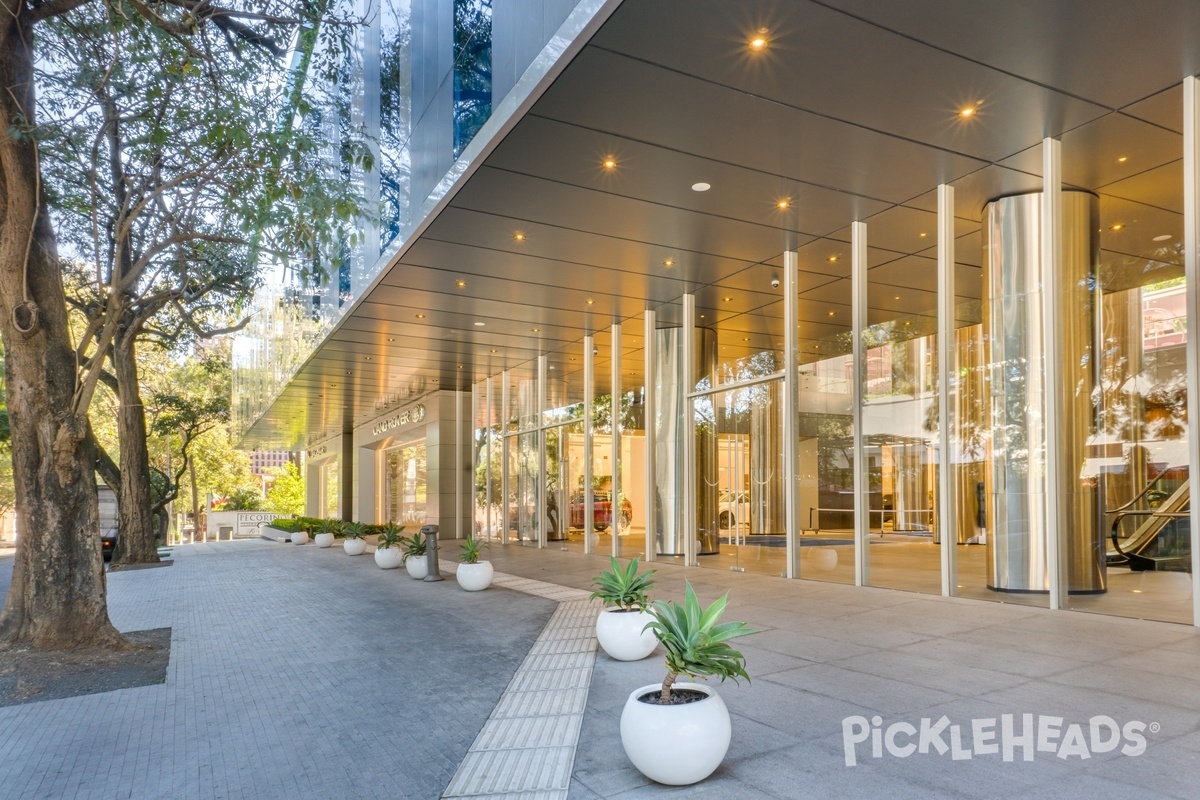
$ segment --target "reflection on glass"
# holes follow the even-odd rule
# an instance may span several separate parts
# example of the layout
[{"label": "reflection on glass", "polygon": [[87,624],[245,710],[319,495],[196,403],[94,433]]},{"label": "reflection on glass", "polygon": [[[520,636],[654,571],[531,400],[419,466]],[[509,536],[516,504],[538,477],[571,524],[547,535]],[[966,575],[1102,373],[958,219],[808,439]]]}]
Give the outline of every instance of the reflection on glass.
[{"label": "reflection on glass", "polygon": [[380,181],[380,249],[386,248],[409,220],[411,173],[410,139],[412,123],[412,64],[410,0],[382,0],[381,24],[379,165]]},{"label": "reflection on glass", "polygon": [[458,158],[491,114],[492,102],[492,0],[454,0],[454,158]]},{"label": "reflection on glass", "polygon": [[320,476],[323,516],[328,519],[340,518],[339,491],[339,459],[334,459],[320,466]]},{"label": "reflection on glass", "polygon": [[385,454],[385,481],[387,500],[387,521],[404,526],[423,525],[426,520],[427,484],[425,440],[420,440],[387,450]]}]

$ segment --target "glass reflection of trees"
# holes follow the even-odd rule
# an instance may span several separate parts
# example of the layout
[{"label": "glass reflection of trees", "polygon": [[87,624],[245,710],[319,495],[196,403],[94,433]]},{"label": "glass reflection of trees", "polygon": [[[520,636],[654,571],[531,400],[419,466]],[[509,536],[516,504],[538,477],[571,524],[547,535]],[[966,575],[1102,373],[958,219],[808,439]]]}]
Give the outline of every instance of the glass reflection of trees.
[{"label": "glass reflection of trees", "polygon": [[492,0],[454,0],[454,159],[458,158],[492,113]]},{"label": "glass reflection of trees", "polygon": [[411,169],[410,146],[412,102],[411,13],[410,0],[384,0],[381,17],[379,166],[380,180],[380,248],[385,248],[399,233],[409,214]]}]

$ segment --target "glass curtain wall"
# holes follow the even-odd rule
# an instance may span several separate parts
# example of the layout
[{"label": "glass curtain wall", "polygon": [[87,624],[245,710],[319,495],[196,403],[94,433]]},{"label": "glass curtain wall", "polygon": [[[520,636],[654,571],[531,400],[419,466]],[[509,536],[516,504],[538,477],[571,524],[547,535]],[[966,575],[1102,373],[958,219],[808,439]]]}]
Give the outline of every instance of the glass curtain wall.
[{"label": "glass curtain wall", "polygon": [[398,525],[418,527],[426,523],[427,515],[427,465],[425,439],[420,439],[389,448],[384,453],[384,476],[386,496],[386,520]]},{"label": "glass curtain wall", "polygon": [[941,591],[941,558],[933,530],[937,495],[937,360],[937,317],[938,267],[936,247],[937,215],[899,205],[868,219],[867,328],[863,331],[864,379],[862,420],[864,436],[869,542],[866,555],[869,585],[935,593]]},{"label": "glass curtain wall", "polygon": [[798,301],[798,414],[797,427],[799,463],[798,493],[801,529],[800,545],[800,573],[803,578],[853,584],[855,580],[854,526],[853,392],[854,368],[852,354],[850,256],[847,235],[844,239],[821,239],[799,248]]},{"label": "glass curtain wall", "polygon": [[[1157,98],[1170,113],[1152,112],[1150,100],[1090,124],[1094,130],[1063,136],[1064,182],[1089,188],[1098,197],[1099,234],[1093,345],[1097,370],[1089,429],[1082,431],[1080,481],[1096,495],[1099,556],[1104,572],[1104,592],[1068,595],[1071,609],[1192,624],[1191,546],[1187,414],[1187,369],[1186,349],[1189,332],[1183,257],[1183,207],[1181,86],[1172,87]],[[1104,136],[1115,148],[1109,152],[1082,151],[1087,134]],[[1148,198],[1143,202],[1129,201],[1130,196]]]}]

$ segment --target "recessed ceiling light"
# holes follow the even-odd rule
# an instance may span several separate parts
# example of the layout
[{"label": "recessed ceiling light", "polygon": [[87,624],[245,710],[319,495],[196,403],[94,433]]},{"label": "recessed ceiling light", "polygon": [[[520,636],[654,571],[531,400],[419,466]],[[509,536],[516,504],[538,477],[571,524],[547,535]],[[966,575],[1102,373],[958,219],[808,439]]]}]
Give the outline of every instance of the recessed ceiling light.
[{"label": "recessed ceiling light", "polygon": [[698,316],[700,319],[704,319],[706,315],[702,314]]},{"label": "recessed ceiling light", "polygon": [[465,280],[456,280],[456,286],[459,288],[463,288],[467,285]]},{"label": "recessed ceiling light", "polygon": [[422,319],[426,318],[426,315],[422,314],[416,314],[416,318],[418,319]]},{"label": "recessed ceiling light", "polygon": [[369,356],[365,356],[365,360],[367,361],[371,361],[373,357]]},{"label": "recessed ceiling light", "polygon": [[777,208],[781,210],[785,210],[790,207],[790,199],[786,198],[781,198],[783,199],[778,200],[776,204]]},{"label": "recessed ceiling light", "polygon": [[578,360],[574,357],[570,357],[570,361],[574,362],[574,361]]},{"label": "recessed ceiling light", "polygon": [[461,370],[463,369],[463,365],[458,365],[457,369]]},{"label": "recessed ceiling light", "polygon": [[388,343],[389,342],[394,342],[395,340],[395,338],[394,337],[391,337],[387,338]]},{"label": "recessed ceiling light", "polygon": [[596,302],[592,299],[587,299],[586,302],[587,305],[594,305],[594,302]]},{"label": "recessed ceiling light", "polygon": [[978,112],[978,104],[974,105],[966,106],[959,110],[958,116],[963,119],[968,119],[974,117]]},{"label": "recessed ceiling light", "polygon": [[836,263],[839,259],[840,258],[836,255],[832,255],[828,257],[828,262],[831,263]]},{"label": "recessed ceiling light", "polygon": [[1163,234],[1158,236],[1153,237],[1153,241],[1164,241],[1168,240],[1172,238],[1171,234]]},{"label": "recessed ceiling light", "polygon": [[769,42],[767,38],[767,29],[763,28],[758,31],[747,43],[748,48],[753,52],[761,52],[767,49]]},{"label": "recessed ceiling light", "polygon": [[556,370],[556,366],[552,365],[550,365],[549,364],[548,369],[552,371]]},{"label": "recessed ceiling light", "polygon": [[832,317],[836,315],[836,311],[832,310],[831,310],[827,312],[827,316]]},{"label": "recessed ceiling light", "polygon": [[605,169],[610,170],[615,169],[617,162],[613,156],[608,156],[603,160],[602,165]]},{"label": "recessed ceiling light", "polygon": [[920,232],[919,235],[920,238],[926,238],[927,236],[927,232]]},{"label": "recessed ceiling light", "polygon": [[485,323],[481,321],[477,321],[473,323],[474,326],[479,327],[484,327],[486,323]]},{"label": "recessed ceiling light", "polygon": [[498,352],[497,351],[496,349],[491,349],[490,352],[494,354]]},{"label": "recessed ceiling light", "polygon": [[673,267],[675,264],[675,260],[671,258],[666,258],[663,262],[664,267],[669,268]]},{"label": "recessed ceiling light", "polygon": [[895,297],[894,295],[894,300],[898,300],[897,301],[901,300],[901,296],[900,295],[896,295]]},{"label": "recessed ceiling light", "polygon": [[744,342],[748,342],[751,340],[747,337],[745,337],[741,340]]},{"label": "recessed ceiling light", "polygon": [[730,302],[733,298],[728,296],[721,298],[725,302]]},{"label": "recessed ceiling light", "polygon": [[1120,163],[1124,163],[1128,161],[1128,156],[1121,156],[1117,158],[1117,162]]},{"label": "recessed ceiling light", "polygon": [[1124,224],[1118,223],[1111,226],[1110,230],[1114,231],[1114,232],[1122,230],[1124,228]]},{"label": "recessed ceiling light", "polygon": [[526,235],[522,232],[518,231],[513,233],[513,240],[520,242],[526,240]]},{"label": "recessed ceiling light", "polygon": [[708,191],[711,187],[710,183],[704,182],[697,182],[692,185],[692,190],[698,192],[704,192]]},{"label": "recessed ceiling light", "polygon": [[346,370],[346,375],[351,375],[354,373],[350,370]]},{"label": "recessed ceiling light", "polygon": [[533,333],[534,332],[540,332],[540,328],[535,327],[531,329]]}]

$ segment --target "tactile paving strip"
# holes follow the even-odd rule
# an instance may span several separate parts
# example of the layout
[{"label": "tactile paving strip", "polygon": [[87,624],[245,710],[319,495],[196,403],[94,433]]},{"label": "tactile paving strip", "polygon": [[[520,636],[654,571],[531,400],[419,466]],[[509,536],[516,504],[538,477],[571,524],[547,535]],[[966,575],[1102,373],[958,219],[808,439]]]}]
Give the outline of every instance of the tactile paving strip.
[{"label": "tactile paving strip", "polygon": [[499,573],[492,580],[498,586],[558,601],[559,605],[519,668],[443,794],[443,798],[490,798],[494,800],[566,800],[595,657],[594,629],[597,610],[588,600],[589,592]]}]

